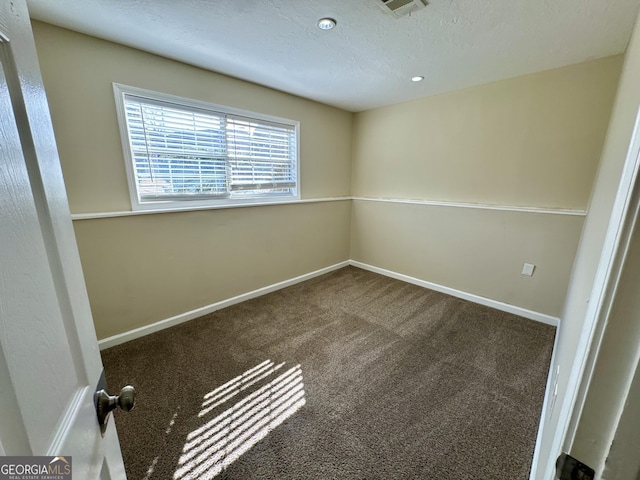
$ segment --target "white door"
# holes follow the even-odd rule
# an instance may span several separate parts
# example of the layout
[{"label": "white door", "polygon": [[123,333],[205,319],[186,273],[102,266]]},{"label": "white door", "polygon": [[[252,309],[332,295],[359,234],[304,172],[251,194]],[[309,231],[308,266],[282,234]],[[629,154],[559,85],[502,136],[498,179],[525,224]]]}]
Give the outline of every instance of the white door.
[{"label": "white door", "polygon": [[125,476],[115,425],[111,419],[103,439],[97,422],[93,399],[102,368],[63,181],[25,0],[0,0],[0,455],[43,455],[72,456],[73,479],[119,479]]}]

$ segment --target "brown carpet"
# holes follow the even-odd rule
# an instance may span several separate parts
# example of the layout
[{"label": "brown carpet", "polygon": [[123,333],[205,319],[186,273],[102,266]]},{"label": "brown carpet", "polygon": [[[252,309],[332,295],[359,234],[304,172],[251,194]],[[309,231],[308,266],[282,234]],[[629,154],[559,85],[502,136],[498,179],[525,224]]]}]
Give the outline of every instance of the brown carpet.
[{"label": "brown carpet", "polygon": [[352,267],[348,267],[102,352],[109,386],[113,392],[126,384],[135,385],[138,395],[136,408],[128,414],[117,413],[116,421],[129,479],[367,479],[508,480],[528,478],[555,332],[555,328]]}]

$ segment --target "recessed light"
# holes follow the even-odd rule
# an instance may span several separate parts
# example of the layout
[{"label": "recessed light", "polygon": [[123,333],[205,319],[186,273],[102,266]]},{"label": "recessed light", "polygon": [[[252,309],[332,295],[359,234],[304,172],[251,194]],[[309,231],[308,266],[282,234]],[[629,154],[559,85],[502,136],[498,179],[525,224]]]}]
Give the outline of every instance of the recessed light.
[{"label": "recessed light", "polygon": [[331,18],[323,18],[319,20],[317,24],[320,29],[324,30],[328,30],[333,29],[336,25],[337,21]]},{"label": "recessed light", "polygon": [[411,78],[412,83],[413,82],[419,82],[423,80],[424,80],[424,76],[415,76]]}]

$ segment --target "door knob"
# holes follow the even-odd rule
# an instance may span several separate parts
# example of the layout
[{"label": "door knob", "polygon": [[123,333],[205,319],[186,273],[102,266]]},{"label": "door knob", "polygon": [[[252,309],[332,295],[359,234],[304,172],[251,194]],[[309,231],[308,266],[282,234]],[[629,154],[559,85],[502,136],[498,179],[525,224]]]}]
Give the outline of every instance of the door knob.
[{"label": "door knob", "polygon": [[99,425],[103,436],[106,430],[109,414],[117,407],[126,412],[128,412],[134,408],[135,404],[135,390],[133,386],[128,385],[123,388],[118,396],[110,396],[105,389],[101,389],[96,392],[94,397]]}]

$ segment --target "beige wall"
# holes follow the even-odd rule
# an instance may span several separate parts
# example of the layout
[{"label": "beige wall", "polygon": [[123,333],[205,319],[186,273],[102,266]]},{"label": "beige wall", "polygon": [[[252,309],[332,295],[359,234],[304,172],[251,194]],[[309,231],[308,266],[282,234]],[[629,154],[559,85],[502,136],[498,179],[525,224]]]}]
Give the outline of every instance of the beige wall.
[{"label": "beige wall", "polygon": [[587,205],[601,150],[620,72],[622,57],[617,56],[571,66],[360,113],[355,116],[352,195],[358,196],[390,197],[490,204],[584,209]]},{"label": "beige wall", "polygon": [[350,160],[352,114],[335,108],[122,46],[35,21],[33,26],[39,58],[49,101],[72,213],[131,210],[112,83],[119,83],[300,121],[301,193],[303,199],[350,195]]},{"label": "beige wall", "polygon": [[[116,334],[349,259],[350,200],[333,202],[160,214],[74,221],[95,322],[99,339]],[[301,196],[306,199],[350,195],[352,114],[341,110],[39,22],[32,23],[49,102],[72,213],[93,213],[131,210],[121,143],[117,122],[112,82],[121,83],[301,121]]]},{"label": "beige wall", "polygon": [[[410,199],[561,209],[586,209],[620,73],[622,57],[617,56],[485,85],[456,92],[356,114],[354,124],[352,191],[353,196]],[[583,218],[579,216],[504,212],[423,205],[372,203],[355,200],[352,229],[352,259],[553,316],[560,316]],[[532,278],[520,275],[524,261],[538,266]]]},{"label": "beige wall", "polygon": [[[557,315],[562,309],[566,284],[583,223],[582,217],[503,211],[372,202],[355,200],[353,204],[351,257],[356,260],[434,283],[549,315]],[[521,275],[523,259],[537,266],[534,276],[528,277]]]},{"label": "beige wall", "polygon": [[123,217],[106,220],[97,219],[75,222],[75,226],[98,336],[103,338],[239,295],[271,284],[289,279],[348,259],[349,250],[345,235],[349,228],[350,201],[271,206],[248,209],[226,209]]}]

